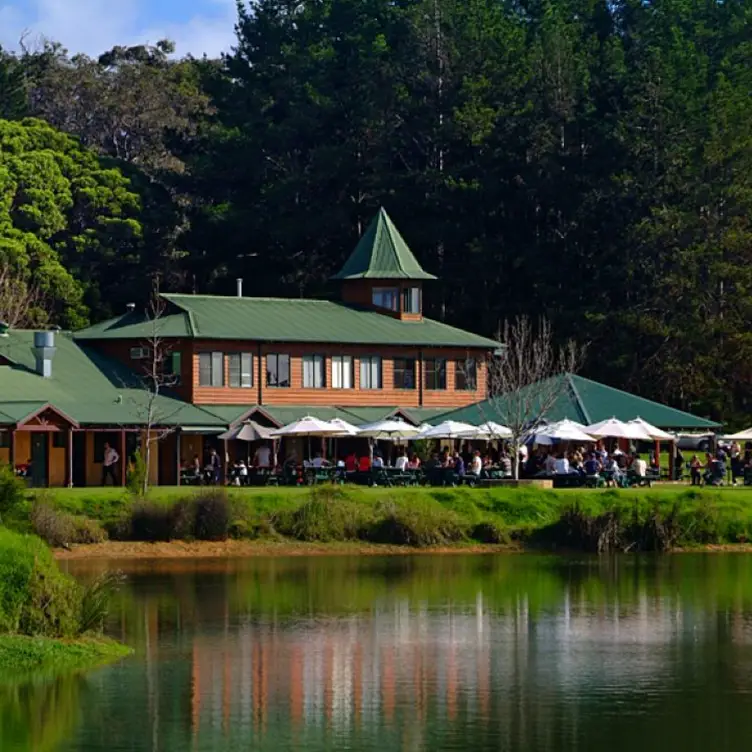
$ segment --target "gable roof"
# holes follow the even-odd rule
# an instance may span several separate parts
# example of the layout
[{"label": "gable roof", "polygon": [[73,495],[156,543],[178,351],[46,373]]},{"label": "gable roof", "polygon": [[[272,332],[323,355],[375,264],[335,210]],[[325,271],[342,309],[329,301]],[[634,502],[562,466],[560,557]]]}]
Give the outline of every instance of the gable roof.
[{"label": "gable roof", "polygon": [[[554,378],[560,381],[560,394],[555,403],[545,416],[547,421],[557,421],[566,418],[588,425],[613,417],[625,421],[639,417],[657,427],[665,429],[716,429],[719,424],[709,420],[600,383],[574,374],[565,374]],[[486,401],[448,412],[441,416],[442,420],[449,419],[477,424],[490,420],[503,422],[503,416],[497,412],[492,401]]]},{"label": "gable roof", "polygon": [[[141,387],[138,376],[121,364],[76,342],[68,332],[58,333],[55,339],[56,352],[52,362],[52,377],[46,379],[36,373],[33,349],[33,331],[10,330],[7,337],[0,339],[0,356],[4,356],[10,364],[0,366],[0,423],[18,423],[48,406],[79,424],[121,426],[142,425],[145,421],[145,410],[149,397],[148,392]],[[191,425],[224,427],[226,423],[219,416],[164,393],[157,396],[156,411],[160,423],[166,425]]]},{"label": "gable roof", "polygon": [[[440,346],[494,349],[499,346],[496,341],[429,319],[405,321],[370,310],[324,300],[262,298],[176,294],[166,294],[162,297],[170,303],[172,312],[159,320],[159,335],[166,338],[237,340],[269,342],[303,342],[333,344]],[[75,333],[77,341],[111,339],[148,339],[153,332],[153,324],[142,314],[131,312]]]},{"label": "gable roof", "polygon": [[369,225],[352,253],[338,274],[331,278],[337,280],[360,279],[400,279],[429,280],[437,278],[424,271],[386,212],[382,207]]}]

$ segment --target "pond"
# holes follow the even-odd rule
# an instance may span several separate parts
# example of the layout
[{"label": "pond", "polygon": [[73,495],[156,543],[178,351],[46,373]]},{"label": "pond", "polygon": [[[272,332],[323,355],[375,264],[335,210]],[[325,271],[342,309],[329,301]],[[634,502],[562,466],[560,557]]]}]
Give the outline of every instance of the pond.
[{"label": "pond", "polygon": [[[107,632],[137,649],[134,657],[90,673],[0,686],[0,750],[195,750],[645,750],[745,748],[752,736],[752,556],[741,554],[700,554],[644,558],[566,558],[526,555],[470,555],[370,557],[298,557],[117,563],[129,577],[113,608]],[[94,576],[107,562],[69,562],[62,564],[82,580]]]}]

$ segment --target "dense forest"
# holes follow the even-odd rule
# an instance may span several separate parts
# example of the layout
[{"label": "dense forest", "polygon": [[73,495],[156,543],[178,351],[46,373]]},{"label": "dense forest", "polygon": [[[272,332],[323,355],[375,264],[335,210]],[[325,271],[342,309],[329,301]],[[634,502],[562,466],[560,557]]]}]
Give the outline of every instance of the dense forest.
[{"label": "dense forest", "polygon": [[121,311],[127,302],[145,299],[154,272],[173,290],[232,293],[236,276],[244,277],[247,295],[316,296],[331,294],[330,274],[337,270],[379,205],[386,208],[425,267],[440,277],[425,293],[429,315],[492,336],[506,317],[522,313],[549,316],[559,337],[590,342],[585,375],[730,422],[746,422],[752,372],[752,0],[260,0],[240,1],[235,48],[220,60],[182,58],[169,42],[110,50],[97,59],[71,54],[52,42],[17,54],[0,53],[0,262],[19,286],[41,292],[46,304],[28,312],[71,327]]}]

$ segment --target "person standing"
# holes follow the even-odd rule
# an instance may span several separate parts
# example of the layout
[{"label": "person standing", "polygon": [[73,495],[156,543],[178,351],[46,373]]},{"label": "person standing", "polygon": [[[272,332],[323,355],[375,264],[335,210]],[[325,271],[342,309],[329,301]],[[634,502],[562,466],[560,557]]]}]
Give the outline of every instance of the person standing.
[{"label": "person standing", "polygon": [[112,479],[112,484],[117,485],[118,483],[115,472],[115,470],[120,458],[118,452],[106,442],[104,444],[102,481],[100,485],[105,486],[108,476]]},{"label": "person standing", "polygon": [[209,465],[211,473],[212,484],[217,486],[220,482],[221,474],[221,460],[215,448],[210,449]]}]

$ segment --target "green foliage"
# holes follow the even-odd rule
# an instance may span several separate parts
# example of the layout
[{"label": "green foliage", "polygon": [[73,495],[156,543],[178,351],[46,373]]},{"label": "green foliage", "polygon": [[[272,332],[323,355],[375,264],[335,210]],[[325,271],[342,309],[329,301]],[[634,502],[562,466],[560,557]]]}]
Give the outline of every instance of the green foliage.
[{"label": "green foliage", "polygon": [[25,501],[26,488],[22,479],[18,478],[10,465],[0,464],[0,524],[14,513]]},{"label": "green foliage", "polygon": [[127,487],[131,494],[135,496],[139,496],[147,485],[145,481],[148,474],[148,470],[144,456],[143,447],[141,447],[133,455],[128,467],[126,482]]},{"label": "green foliage", "polygon": [[86,634],[93,633],[98,634],[102,632],[109,610],[111,600],[124,581],[124,576],[119,572],[108,571],[102,574],[84,588],[81,600],[81,609],[79,623],[79,634]]},{"label": "green foliage", "polygon": [[60,571],[48,548],[40,539],[33,536],[21,535],[0,528],[0,633],[6,632],[54,637],[67,637],[77,634],[79,622],[80,589],[74,580]]},{"label": "green foliage", "polygon": [[104,542],[108,537],[106,531],[98,521],[84,516],[74,515],[55,509],[49,500],[43,498],[38,500],[31,506],[30,519],[32,531],[53,548],[68,547],[74,544],[91,544]]},{"label": "green foliage", "polygon": [[222,489],[209,489],[202,491],[192,499],[194,527],[193,534],[197,540],[210,540],[215,541],[224,540],[228,537],[230,522],[230,503],[226,491]]}]

